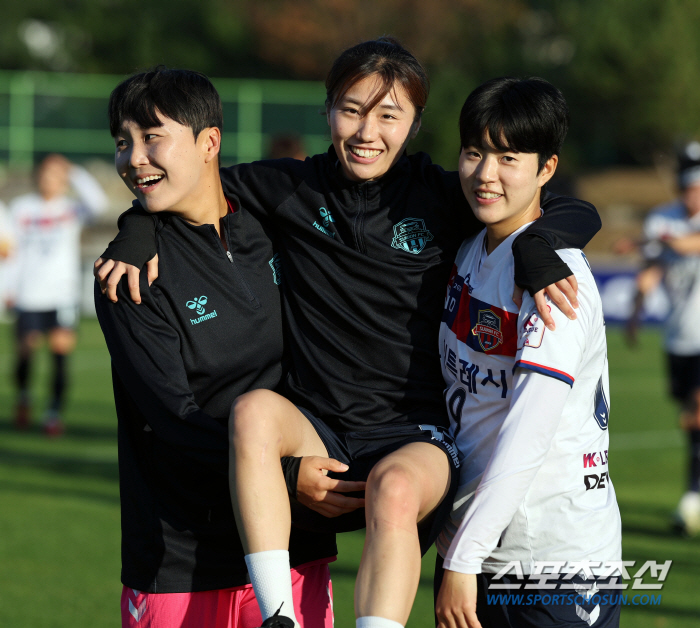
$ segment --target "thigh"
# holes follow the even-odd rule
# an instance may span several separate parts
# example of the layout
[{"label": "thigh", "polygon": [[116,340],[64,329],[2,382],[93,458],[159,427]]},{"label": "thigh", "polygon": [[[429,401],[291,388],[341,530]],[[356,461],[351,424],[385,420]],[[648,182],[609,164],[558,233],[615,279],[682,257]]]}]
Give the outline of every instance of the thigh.
[{"label": "thigh", "polygon": [[122,628],[258,628],[262,623],[262,619],[252,586],[187,593],[143,593],[127,587],[123,588],[121,604]]},{"label": "thigh", "polygon": [[[212,612],[215,616],[218,596],[216,591],[212,591],[189,593],[152,593],[142,592],[125,586],[122,591],[121,606],[122,628],[188,628],[203,627],[209,624]],[[194,617],[198,618],[196,624]]]},{"label": "thigh", "polygon": [[[316,563],[318,564],[303,565],[291,570],[294,607],[295,615],[301,623],[301,628],[333,628],[332,587],[329,568],[327,563]],[[252,587],[248,587],[241,591],[237,592],[230,615],[232,620],[229,625],[225,624],[217,625],[216,628],[257,628],[262,624],[262,620],[258,605]]]},{"label": "thigh", "polygon": [[16,329],[16,336],[20,350],[31,351],[36,349],[39,345],[45,332],[51,328],[51,321],[55,320],[53,316],[55,312],[41,312],[19,311],[17,316]]},{"label": "thigh", "polygon": [[328,563],[323,563],[304,565],[292,570],[292,581],[295,612],[297,619],[302,622],[302,628],[332,628],[334,623],[332,586],[329,567]]}]

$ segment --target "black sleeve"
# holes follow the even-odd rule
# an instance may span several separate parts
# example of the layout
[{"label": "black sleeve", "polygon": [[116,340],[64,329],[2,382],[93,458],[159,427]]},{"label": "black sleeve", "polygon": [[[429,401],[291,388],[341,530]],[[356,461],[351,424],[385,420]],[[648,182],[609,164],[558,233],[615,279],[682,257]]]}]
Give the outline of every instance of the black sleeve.
[{"label": "black sleeve", "polygon": [[[221,169],[220,174],[223,188],[227,197],[232,199],[263,222],[270,218],[277,206],[281,203],[292,193],[304,171],[309,169],[310,165],[295,159],[277,159],[238,165]],[[156,254],[156,231],[159,220],[157,216],[146,212],[138,201],[133,201],[133,207],[122,214],[118,221],[119,233],[102,254],[102,258],[124,262],[140,268]]]},{"label": "black sleeve", "polygon": [[119,233],[110,243],[101,256],[104,259],[110,259],[123,262],[141,268],[156,254],[156,227],[158,222],[156,216],[145,211],[136,200],[132,208],[123,213],[118,220]]},{"label": "black sleeve", "polygon": [[181,451],[182,455],[212,468],[218,473],[226,473],[228,458],[228,436],[227,421],[210,416],[198,406],[190,389],[180,351],[180,342],[178,332],[168,324],[142,280],[141,286],[143,301],[141,305],[135,305],[128,296],[127,283],[123,279],[118,286],[118,303],[112,303],[102,294],[97,283],[95,289],[95,304],[98,317],[112,360],[112,365],[131,398],[137,405],[150,428],[158,438]]},{"label": "black sleeve", "polygon": [[300,469],[301,457],[286,456],[281,458],[281,463],[284,475],[288,493],[290,497],[296,499],[297,495],[298,474]]},{"label": "black sleeve", "polygon": [[572,198],[547,195],[542,204],[543,216],[515,239],[512,247],[515,264],[515,283],[532,294],[572,274],[569,268],[556,253],[554,249],[573,248],[583,249],[600,229],[602,224],[595,207],[587,202]]},{"label": "black sleeve", "polygon": [[311,175],[313,168],[310,158],[304,161],[288,158],[238,164],[234,166],[220,169],[221,182],[225,195],[253,214],[262,222],[268,221],[273,218],[275,211],[294,191],[302,179]]}]

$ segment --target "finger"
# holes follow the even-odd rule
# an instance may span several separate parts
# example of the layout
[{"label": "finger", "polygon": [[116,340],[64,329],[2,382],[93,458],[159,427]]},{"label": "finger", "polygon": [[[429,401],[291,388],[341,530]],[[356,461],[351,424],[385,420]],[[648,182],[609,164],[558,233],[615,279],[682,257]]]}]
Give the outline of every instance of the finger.
[{"label": "finger", "polygon": [[117,293],[117,288],[122,276],[126,273],[126,265],[122,262],[116,262],[112,271],[110,272],[105,285],[106,292],[105,293],[111,302],[118,302]]},{"label": "finger", "polygon": [[107,259],[103,261],[99,268],[95,268],[94,272],[95,276],[100,284],[101,289],[104,294],[106,287],[106,282],[109,275],[115,265],[114,260]]},{"label": "finger", "polygon": [[439,620],[436,628],[468,628],[466,623],[459,623],[459,619],[450,611],[440,609],[436,611]]},{"label": "finger", "polygon": [[314,457],[312,464],[318,468],[339,473],[345,472],[349,469],[348,465],[337,460],[336,459],[319,457]]},{"label": "finger", "polygon": [[466,611],[466,618],[465,616],[466,621],[465,626],[468,628],[483,628],[476,614],[476,612],[470,609]]},{"label": "finger", "polygon": [[156,254],[152,259],[147,262],[147,278],[149,287],[158,277],[158,255]]},{"label": "finger", "polygon": [[534,294],[534,299],[539,315],[539,316],[547,328],[553,332],[555,329],[555,323],[545,297],[544,290],[541,290]]},{"label": "finger", "polygon": [[127,272],[127,278],[130,295],[133,302],[137,304],[141,303],[140,289],[139,284],[140,271],[137,267],[129,265]]},{"label": "finger", "polygon": [[524,291],[523,289],[516,285],[513,292],[512,299],[518,308],[522,307],[522,303]]},{"label": "finger", "polygon": [[577,285],[578,284],[574,285],[569,281],[569,277],[573,278],[573,275],[557,282],[556,285],[565,297],[569,302],[573,308],[578,308],[579,304],[577,296]]},{"label": "finger", "polygon": [[103,258],[100,257],[94,262],[93,267],[93,275],[96,279],[97,278],[99,269],[105,261]]},{"label": "finger", "polygon": [[556,284],[545,287],[545,291],[551,302],[565,315],[571,320],[576,320],[576,314],[571,305],[563,293],[559,289]]},{"label": "finger", "polygon": [[354,510],[365,506],[365,498],[356,498],[347,496],[329,491],[321,502],[344,509]]},{"label": "finger", "polygon": [[351,481],[339,480],[332,478],[327,478],[322,487],[326,490],[331,490],[337,492],[357,492],[366,490],[366,482],[360,481]]}]

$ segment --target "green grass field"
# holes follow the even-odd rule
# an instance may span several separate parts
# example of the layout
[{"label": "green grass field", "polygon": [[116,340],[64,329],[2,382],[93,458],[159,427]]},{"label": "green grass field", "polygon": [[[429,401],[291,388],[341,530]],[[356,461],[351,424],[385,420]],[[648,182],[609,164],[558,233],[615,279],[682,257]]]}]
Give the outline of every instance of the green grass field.
[{"label": "green grass field", "polygon": [[[65,414],[69,429],[63,439],[47,440],[37,428],[27,433],[15,433],[11,427],[13,400],[11,385],[11,327],[0,324],[0,498],[0,628],[119,627],[119,509],[115,413],[112,396],[108,356],[96,321],[86,319],[81,326],[80,342],[71,364],[72,389]],[[700,572],[700,539],[684,539],[670,533],[669,518],[684,488],[685,451],[682,435],[677,429],[675,409],[666,397],[659,335],[653,331],[644,332],[639,350],[627,351],[617,330],[609,330],[612,408],[610,469],[622,511],[624,558],[640,565],[647,560],[674,560],[658,606],[624,607],[621,621],[624,628],[695,628],[700,625],[700,597],[696,591]],[[339,560],[332,567],[337,628],[353,628],[352,591],[363,540],[362,533],[351,533],[339,538]],[[432,627],[432,572],[434,555],[427,555],[418,595],[408,626],[415,628]],[[42,353],[35,367],[36,412],[42,410],[49,362]]]}]

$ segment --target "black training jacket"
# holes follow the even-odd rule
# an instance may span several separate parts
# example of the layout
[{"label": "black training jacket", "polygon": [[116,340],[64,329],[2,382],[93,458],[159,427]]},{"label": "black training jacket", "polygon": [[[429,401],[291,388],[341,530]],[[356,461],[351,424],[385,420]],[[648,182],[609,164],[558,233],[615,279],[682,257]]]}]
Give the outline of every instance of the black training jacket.
[{"label": "black training jacket", "polygon": [[[361,431],[392,423],[422,423],[448,426],[438,354],[438,334],[448,278],[458,249],[464,238],[482,230],[463,196],[457,172],[446,172],[422,153],[404,157],[380,180],[356,183],[343,178],[332,146],[329,152],[300,161],[289,159],[262,161],[220,170],[225,193],[251,212],[268,219],[274,225],[284,260],[284,304],[291,364],[284,392],[293,402],[308,409],[337,431]],[[572,247],[583,248],[600,227],[600,219],[592,205],[573,199],[554,197],[542,204],[546,214],[517,239],[514,245],[517,283],[533,292],[572,273],[552,249]],[[140,266],[153,255],[152,235],[136,214],[123,221],[124,231],[103,255]]]},{"label": "black training jacket", "polygon": [[[120,285],[116,305],[95,290],[96,311],[111,355],[118,426],[122,537],[122,582],[129,587],[148,592],[188,592],[241,586],[249,581],[229,497],[227,423],[230,406],[238,395],[256,388],[278,389],[282,373],[283,352],[279,287],[280,267],[267,231],[249,212],[241,210],[222,219],[231,256],[227,254],[213,225],[194,226],[173,215],[148,216],[155,229],[160,266],[158,278],[149,290],[142,272],[142,305],[132,303],[124,280]],[[336,555],[334,534],[312,534],[294,530],[290,544],[292,565]]]}]

